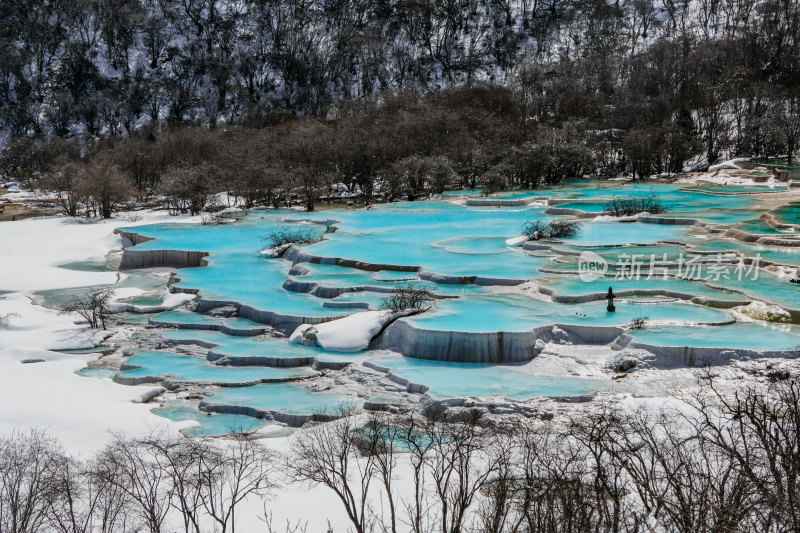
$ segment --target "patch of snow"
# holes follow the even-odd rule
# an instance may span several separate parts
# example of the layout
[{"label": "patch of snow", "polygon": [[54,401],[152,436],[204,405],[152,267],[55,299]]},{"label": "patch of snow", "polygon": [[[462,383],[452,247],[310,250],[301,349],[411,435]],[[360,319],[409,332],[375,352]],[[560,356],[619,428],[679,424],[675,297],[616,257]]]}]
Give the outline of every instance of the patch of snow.
[{"label": "patch of snow", "polygon": [[303,324],[297,327],[290,337],[290,342],[305,344],[313,342],[327,351],[342,352],[357,352],[367,349],[371,340],[389,323],[405,313],[397,313],[393,314],[386,311],[367,311],[357,313],[335,320],[316,325]]},{"label": "patch of snow", "polygon": [[29,293],[35,291],[81,287],[116,283],[118,272],[89,272],[64,269],[58,265],[75,262],[104,262],[107,253],[123,248],[123,239],[113,231],[119,227],[133,226],[170,221],[196,221],[187,217],[178,219],[167,215],[163,212],[142,211],[137,213],[136,219],[117,218],[87,223],[77,219],[62,217],[43,217],[0,223],[0,280],[0,290]]},{"label": "patch of snow", "polygon": [[642,214],[623,216],[601,215],[594,218],[592,222],[598,223],[621,222],[635,222],[640,215],[645,215],[648,213],[640,213]]},{"label": "patch of snow", "polygon": [[711,172],[721,170],[740,170],[741,168],[737,163],[749,161],[749,158],[736,158],[729,160],[725,161],[709,166],[708,170]]},{"label": "patch of snow", "polygon": [[529,241],[527,236],[520,236],[518,237],[510,238],[505,241],[505,245],[515,247],[522,246],[525,242]]},{"label": "patch of snow", "polygon": [[181,306],[195,299],[195,295],[181,292],[173,293],[166,287],[161,293],[161,305],[140,305],[116,301],[119,300],[129,298],[141,295],[145,291],[135,288],[115,289],[113,301],[106,306],[107,311],[111,313],[129,312],[142,313],[153,313],[171,310]]},{"label": "patch of snow", "polygon": [[[96,354],[67,354],[51,351],[94,347],[111,332],[93,330],[74,323],[76,316],[65,315],[34,304],[25,295],[13,294],[0,298],[0,315],[11,314],[7,327],[0,330],[0,435],[8,434],[17,428],[30,427],[44,429],[57,438],[72,452],[87,453],[97,450],[108,440],[110,431],[145,432],[156,426],[174,427],[164,419],[150,412],[150,406],[135,402],[150,395],[155,387],[149,386],[125,387],[106,379],[90,379],[75,374],[96,358]],[[41,361],[35,363],[22,361]]]}]

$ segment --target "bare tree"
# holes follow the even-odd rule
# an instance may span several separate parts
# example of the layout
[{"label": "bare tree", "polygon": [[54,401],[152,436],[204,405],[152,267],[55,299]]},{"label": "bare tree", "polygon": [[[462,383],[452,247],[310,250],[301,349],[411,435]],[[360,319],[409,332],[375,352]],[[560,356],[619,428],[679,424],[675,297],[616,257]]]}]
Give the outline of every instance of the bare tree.
[{"label": "bare tree", "polygon": [[721,452],[724,457],[735,465],[735,471],[754,489],[758,505],[749,500],[741,504],[754,513],[762,530],[793,531],[800,528],[800,379],[794,376],[784,380],[779,379],[767,386],[751,385],[726,392],[719,388],[712,375],[708,374],[702,380],[705,392],[689,399],[689,404],[696,408],[702,424],[693,426],[700,437]]},{"label": "bare tree", "polygon": [[293,439],[291,456],[287,458],[286,467],[296,480],[326,487],[334,492],[341,502],[348,517],[357,533],[366,533],[372,530],[371,521],[372,511],[370,507],[370,486],[373,480],[375,458],[373,454],[365,457],[356,457],[358,437],[355,433],[354,421],[347,411],[342,409],[339,418],[330,422],[320,423],[296,434]]},{"label": "bare tree", "polygon": [[412,470],[414,487],[413,497],[402,498],[404,510],[411,529],[415,533],[423,533],[433,527],[429,522],[429,507],[426,497],[426,488],[428,480],[428,472],[427,467],[435,442],[427,436],[428,432],[425,428],[433,422],[421,415],[413,412],[408,416],[395,422],[401,430],[397,435],[399,444],[408,451],[408,462]]},{"label": "bare tree", "polygon": [[678,418],[664,413],[653,415],[640,411],[626,418],[619,428],[611,433],[606,443],[609,452],[628,475],[645,511],[663,523],[668,530],[679,532],[701,532],[736,531],[742,526],[754,504],[752,486],[731,455],[724,453],[700,437],[691,426],[682,426],[677,423]]},{"label": "bare tree", "polygon": [[242,434],[220,449],[215,450],[210,446],[205,446],[198,459],[198,487],[202,504],[207,513],[216,523],[222,533],[229,531],[235,532],[237,506],[246,498],[252,495],[265,495],[275,488],[274,474],[277,461],[275,455],[260,443]]},{"label": "bare tree", "polygon": [[77,313],[85,319],[92,328],[99,328],[106,329],[106,309],[113,296],[113,290],[108,288],[91,291],[87,294],[74,296],[64,308],[61,314],[73,313]]},{"label": "bare tree", "polygon": [[421,287],[414,284],[408,284],[408,285],[396,288],[393,292],[382,300],[381,308],[395,313],[403,311],[421,311],[431,307],[434,303],[437,295],[431,290],[425,287]]},{"label": "bare tree", "polygon": [[120,434],[113,434],[111,441],[98,455],[92,475],[101,482],[117,488],[123,492],[146,528],[151,533],[160,533],[171,505],[172,485],[166,457],[161,453],[160,446],[153,444],[161,439],[157,433],[142,439],[133,439]]},{"label": "bare tree", "polygon": [[433,411],[428,414],[432,419],[432,423],[425,426],[425,434],[433,443],[428,459],[432,486],[433,498],[436,502],[437,514],[436,518],[442,533],[462,533],[468,524],[469,512],[479,491],[499,470],[501,457],[490,453],[497,433],[481,426],[482,415],[480,411],[470,410],[459,414],[455,419],[446,419],[444,411]]},{"label": "bare tree", "polygon": [[[365,424],[359,431],[357,444],[361,451],[361,454],[372,458],[373,474],[382,485],[383,493],[389,508],[389,525],[383,527],[384,530],[397,533],[399,518],[398,500],[394,486],[397,465],[400,458],[397,448],[403,432],[403,428],[394,422],[394,417],[381,412],[370,412]],[[384,524],[384,520],[378,519],[379,524]]]},{"label": "bare tree", "polygon": [[152,435],[146,444],[161,456],[166,474],[169,478],[170,488],[170,505],[179,512],[183,522],[184,532],[200,533],[200,514],[202,507],[202,500],[201,487],[203,463],[205,455],[217,452],[212,445],[201,439],[169,438],[158,435]]},{"label": "bare tree", "polygon": [[31,430],[27,432],[14,432],[7,436],[0,438],[0,531],[11,533],[36,533],[47,529],[49,504],[56,496],[59,487],[51,481],[57,468],[68,460],[56,440],[47,437],[45,433],[37,430]]},{"label": "bare tree", "polygon": [[115,487],[91,475],[92,465],[64,456],[53,464],[52,479],[54,494],[48,503],[48,524],[51,530],[61,533],[89,533],[97,531],[104,533],[124,532],[129,531],[128,516],[128,508],[123,493]]}]

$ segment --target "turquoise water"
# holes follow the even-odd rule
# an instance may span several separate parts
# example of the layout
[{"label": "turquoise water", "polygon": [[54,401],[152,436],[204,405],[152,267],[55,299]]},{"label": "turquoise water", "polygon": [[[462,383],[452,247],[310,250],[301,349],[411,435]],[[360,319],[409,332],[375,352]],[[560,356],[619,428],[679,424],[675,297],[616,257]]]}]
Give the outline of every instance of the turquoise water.
[{"label": "turquoise water", "polygon": [[[161,291],[165,288],[168,280],[166,277],[146,272],[129,271],[124,273],[119,282],[113,285],[106,285],[82,287],[69,289],[58,289],[33,292],[34,300],[44,306],[55,309],[62,309],[77,298],[82,298],[94,291],[109,288],[137,288],[149,292],[155,292],[160,296]],[[160,298],[156,298],[155,304],[161,304]]]},{"label": "turquoise water", "polygon": [[647,344],[665,346],[679,346],[725,348],[734,345],[741,349],[764,350],[796,350],[800,344],[800,330],[795,326],[743,322],[730,325],[699,327],[667,327],[647,328],[629,332],[635,340]]},{"label": "turquoise water", "polygon": [[79,375],[85,377],[89,377],[103,379],[109,379],[113,378],[117,371],[115,369],[106,367],[87,367],[75,372]]},{"label": "turquoise water", "polygon": [[346,405],[358,406],[363,402],[357,398],[343,396],[329,391],[317,392],[311,391],[301,384],[285,383],[271,383],[247,387],[225,388],[221,389],[207,400],[210,404],[242,405],[264,410],[272,410],[290,414],[304,415],[333,412],[338,406]]},{"label": "turquoise water", "polygon": [[221,321],[213,317],[185,310],[174,310],[156,314],[152,316],[152,320],[156,322],[161,322],[174,324],[199,325],[218,325]]},{"label": "turquoise water", "polygon": [[194,356],[162,351],[140,351],[128,359],[127,364],[142,367],[134,369],[121,371],[121,375],[127,377],[160,376],[170,377],[173,381],[186,382],[239,384],[262,380],[285,379],[297,378],[312,375],[312,371],[304,368],[241,367],[215,366],[204,359]]},{"label": "turquoise water", "polygon": [[776,218],[779,222],[791,224],[800,224],[800,202],[792,202],[773,211]]},{"label": "turquoise water", "polygon": [[577,396],[590,394],[603,387],[604,381],[596,379],[544,376],[528,374],[508,366],[485,364],[459,363],[451,363],[392,356],[378,359],[375,363],[390,368],[396,374],[414,383],[430,386],[429,394],[438,398],[469,396],[501,396],[517,399],[525,399],[540,396]]},{"label": "turquoise water", "polygon": [[[518,248],[498,250],[497,242],[519,235],[522,224],[530,219],[548,220],[540,206],[509,209],[470,208],[444,202],[425,202],[425,208],[416,203],[412,210],[408,204],[399,204],[392,206],[377,206],[367,211],[342,212],[335,217],[341,221],[338,232],[327,235],[325,240],[304,248],[309,253],[324,257],[337,257],[381,265],[401,265],[407,267],[420,267],[427,271],[444,275],[476,275],[498,278],[538,276],[538,268],[548,260],[528,255]],[[481,249],[483,238],[494,238],[489,250]],[[456,240],[455,250],[446,246],[446,242]],[[470,240],[482,240],[477,246]]]},{"label": "turquoise water", "polygon": [[648,280],[644,275],[638,279],[624,279],[604,278],[588,281],[584,281],[576,276],[552,276],[544,280],[545,285],[559,293],[569,295],[577,295],[601,292],[606,292],[610,285],[616,292],[633,289],[673,291],[691,295],[723,300],[734,300],[739,301],[743,299],[742,295],[727,290],[710,287],[703,282],[667,277],[665,280],[657,270],[655,276]]},{"label": "turquoise water", "polygon": [[770,193],[779,193],[789,191],[788,187],[772,187],[765,185],[750,185],[746,186],[730,185],[700,185],[685,188],[689,191],[706,192],[714,194],[733,194],[742,193],[747,194]]},{"label": "turquoise water", "polygon": [[677,225],[607,222],[592,222],[582,224],[577,236],[563,239],[565,244],[576,246],[587,246],[633,244],[647,244],[661,241],[674,240],[680,237],[688,228]]},{"label": "turquoise water", "polygon": [[790,235],[796,232],[789,230],[783,230],[775,228],[770,225],[762,219],[756,219],[743,222],[737,225],[736,228],[745,231],[753,233],[776,235],[786,234]]},{"label": "turquoise water", "polygon": [[[490,296],[479,296],[439,302],[434,310],[404,320],[423,329],[481,332],[503,332],[525,331],[535,327],[553,324],[572,324],[598,326],[620,326],[628,324],[634,319],[646,317],[650,320],[667,320],[710,323],[724,322],[731,319],[727,313],[713,308],[677,302],[662,302],[654,303],[617,301],[615,313],[606,311],[607,301],[601,301],[572,305],[558,304],[513,294]],[[480,313],[481,321],[473,320]]]},{"label": "turquoise water", "polygon": [[171,401],[166,403],[161,407],[153,410],[153,413],[173,421],[196,421],[199,425],[183,430],[186,435],[194,437],[216,436],[234,433],[246,433],[261,428],[273,422],[244,415],[200,412],[194,405],[178,401]]},{"label": "turquoise water", "polygon": [[[579,252],[592,251],[614,264],[636,255],[645,267],[651,259],[676,263],[681,256],[691,257],[693,249],[714,252],[734,251],[800,267],[800,249],[764,246],[717,238],[697,238],[702,229],[678,225],[584,221],[577,236],[558,242],[556,251],[530,252],[505,245],[507,239],[518,236],[523,223],[536,218],[545,222],[558,218],[544,214],[544,205],[498,208],[465,206],[441,200],[380,205],[367,209],[339,209],[310,213],[282,210],[254,210],[237,223],[228,225],[160,224],[136,228],[135,232],[155,238],[135,248],[209,251],[208,267],[178,269],[179,287],[198,289],[204,298],[236,302],[297,318],[336,318],[363,310],[341,306],[356,303],[378,309],[387,293],[372,291],[347,292],[332,299],[284,289],[285,281],[312,282],[328,288],[378,287],[386,290],[413,283],[454,299],[438,299],[433,310],[403,320],[425,329],[472,332],[521,331],[553,323],[624,327],[634,319],[648,318],[648,328],[632,332],[638,339],[655,344],[773,349],[800,344],[796,328],[747,323],[709,327],[681,325],[656,326],[660,323],[720,323],[732,320],[728,311],[662,298],[617,299],[617,313],[607,313],[605,301],[568,305],[551,302],[543,293],[538,300],[520,292],[469,283],[476,278],[530,280],[559,294],[572,295],[631,289],[661,289],[728,301],[762,299],[800,310],[800,287],[765,271],[755,279],[704,282],[661,277],[660,271],[650,279],[601,279],[585,282],[575,275]],[[205,344],[191,348],[195,356],[165,351],[140,351],[128,361],[143,368],[122,372],[129,376],[168,376],[177,381],[234,385],[269,379],[283,379],[312,375],[310,366],[289,368],[257,365],[295,364],[308,365],[310,361],[360,362],[375,355],[369,351],[356,354],[326,353],[320,348],[288,343],[285,338],[231,336],[218,331],[167,329],[161,332],[169,342]],[[558,204],[599,214],[609,198],[657,195],[667,209],[665,216],[696,218],[758,232],[770,232],[753,207],[760,200],[747,192],[766,192],[761,188],[703,186],[688,189],[676,184],[575,182],[566,186],[497,195],[504,198],[545,197],[588,201]],[[587,394],[603,386],[603,381],[529,375],[512,366],[443,363],[396,357],[379,359],[398,375],[430,387],[435,397],[501,395],[518,398],[546,395],[565,396]],[[216,389],[210,401],[302,414],[331,409],[340,403],[361,401],[329,392],[312,392],[305,383],[272,383]],[[305,253],[324,258],[322,263],[301,263],[296,270],[288,259],[261,257],[265,236],[276,228],[310,219],[323,224],[306,224],[322,241],[301,247]],[[224,434],[240,424],[246,431],[265,423],[248,417],[200,414],[193,404],[167,405],[159,414],[175,420],[197,420],[196,435]],[[188,325],[218,325],[251,330],[262,326],[243,318],[219,319],[183,309],[154,315],[155,320]],[[149,290],[139,301],[148,301],[166,280],[132,272],[124,283]],[[431,272],[463,283],[441,284],[420,280]],[[211,361],[227,356],[251,366],[215,366]],[[359,269],[330,264],[334,257],[365,263]],[[69,294],[63,292],[39,296],[57,305]],[[800,202],[783,210],[783,216],[800,218]],[[107,268],[99,264],[73,264],[64,267],[91,270]],[[91,370],[84,375],[104,377],[109,373]],[[329,224],[336,224],[336,232],[324,233]],[[746,296],[724,289],[740,289]]]},{"label": "turquoise water", "polygon": [[186,310],[179,309],[160,313],[152,316],[153,322],[177,325],[194,326],[225,326],[229,328],[241,330],[264,329],[264,325],[242,317],[222,318],[218,318]]}]

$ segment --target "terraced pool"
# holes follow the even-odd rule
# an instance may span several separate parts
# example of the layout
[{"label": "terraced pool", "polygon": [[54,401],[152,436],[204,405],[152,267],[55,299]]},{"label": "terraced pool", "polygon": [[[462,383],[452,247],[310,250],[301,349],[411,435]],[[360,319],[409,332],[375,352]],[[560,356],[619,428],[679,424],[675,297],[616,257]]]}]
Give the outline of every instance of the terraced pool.
[{"label": "terraced pool", "polygon": [[[800,265],[800,249],[787,246],[767,246],[723,238],[726,227],[778,237],[785,235],[760,219],[759,204],[776,189],[641,183],[632,184],[576,182],[568,186],[498,195],[500,199],[546,198],[529,205],[511,207],[465,206],[462,193],[448,194],[437,200],[305,213],[287,210],[253,210],[236,223],[223,225],[161,224],[135,228],[134,233],[150,239],[125,252],[147,258],[166,250],[207,252],[206,265],[178,268],[173,290],[199,290],[199,310],[182,309],[151,316],[150,325],[160,327],[165,348],[137,351],[115,378],[127,382],[164,380],[205,389],[203,409],[222,412],[209,415],[190,402],[165,405],[158,413],[170,419],[197,422],[190,434],[225,434],[235,427],[251,430],[263,427],[275,413],[303,417],[347,402],[360,406],[368,396],[315,387],[319,374],[374,363],[400,379],[426,387],[428,397],[436,399],[458,396],[504,396],[518,400],[542,396],[583,396],[604,387],[607,380],[539,375],[522,365],[465,363],[472,351],[484,351],[497,363],[509,354],[528,353],[513,343],[534,341],[516,333],[550,332],[556,324],[608,331],[619,336],[636,320],[645,319],[646,327],[628,332],[641,345],[775,351],[793,351],[800,340],[796,326],[739,321],[727,308],[760,300],[800,315],[800,286],[788,282],[790,277],[755,268],[758,276],[743,280],[682,278],[674,273],[684,256],[701,252],[702,263],[714,263],[713,254],[724,253],[718,264],[728,267],[757,257],[791,267]],[[434,291],[437,299],[431,309],[376,328],[368,350],[354,353],[333,352],[287,339],[301,323],[313,323],[321,335],[332,324],[337,342],[365,325],[353,319],[347,329],[335,330],[338,318],[381,308],[388,293],[411,284]],[[513,244],[526,220],[548,221],[561,217],[544,213],[550,206],[601,214],[609,198],[657,194],[667,210],[663,218],[696,218],[702,224],[645,223],[585,218],[577,235],[554,242],[540,241],[524,248]],[[318,242],[297,247],[277,258],[261,255],[267,234],[288,224],[303,224],[320,238]],[[637,254],[669,267],[669,275],[621,276],[618,264]],[[584,278],[580,274],[583,254],[591,252],[612,265],[604,277]],[[777,218],[789,221],[800,216],[799,203],[776,209]],[[610,285],[618,295],[615,312],[608,312],[604,296]],[[240,316],[208,316],[217,307],[234,308]],[[398,355],[375,358],[377,348],[394,350]],[[76,265],[72,268],[108,268],[101,265]],[[105,377],[107,372],[86,371],[86,375]],[[385,396],[403,401],[397,390]],[[43,294],[40,298],[56,299],[64,296]],[[425,335],[424,340],[406,338],[414,334]],[[389,347],[384,339],[401,339]]]}]

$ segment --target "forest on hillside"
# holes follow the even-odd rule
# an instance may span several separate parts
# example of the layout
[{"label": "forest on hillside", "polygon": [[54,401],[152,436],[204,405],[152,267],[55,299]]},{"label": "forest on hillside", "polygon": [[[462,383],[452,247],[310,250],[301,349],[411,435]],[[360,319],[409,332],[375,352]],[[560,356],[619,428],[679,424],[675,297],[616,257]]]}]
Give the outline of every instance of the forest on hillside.
[{"label": "forest on hillside", "polygon": [[486,193],[516,185],[532,187],[577,176],[668,175],[703,168],[727,156],[791,157],[800,142],[800,3],[792,0],[8,0],[0,4],[0,128],[5,145],[0,155],[1,175],[57,194],[66,213],[90,212],[104,217],[129,200],[165,199],[177,211],[201,211],[215,192],[231,192],[243,206],[298,203],[312,209],[318,200],[346,194],[364,201],[420,198],[455,186],[482,187]]}]

